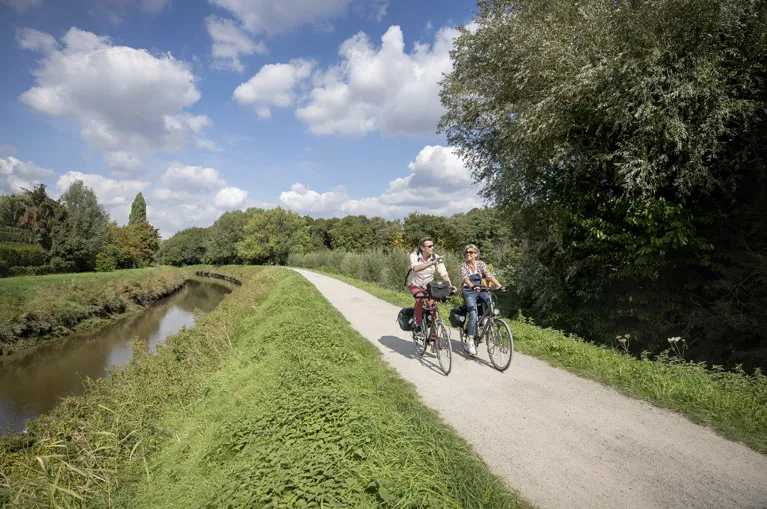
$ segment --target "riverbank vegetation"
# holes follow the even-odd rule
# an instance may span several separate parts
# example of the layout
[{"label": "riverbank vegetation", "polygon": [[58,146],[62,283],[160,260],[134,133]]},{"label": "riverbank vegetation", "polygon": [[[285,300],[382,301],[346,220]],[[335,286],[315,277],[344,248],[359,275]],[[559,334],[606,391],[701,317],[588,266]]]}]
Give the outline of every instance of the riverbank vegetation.
[{"label": "riverbank vegetation", "polygon": [[165,267],[117,271],[104,273],[59,274],[40,276],[28,276],[0,279],[0,353],[6,355],[30,346],[42,340],[69,334],[76,328],[88,325],[92,326],[119,315],[141,309],[146,305],[172,293],[181,288],[194,273],[191,269]]},{"label": "riverbank vegetation", "polygon": [[151,356],[138,344],[138,355],[124,371],[94,383],[85,396],[67,400],[49,416],[35,420],[26,433],[0,440],[0,502],[17,506],[76,505],[151,507],[357,506],[520,507],[528,506],[487,468],[463,440],[419,402],[416,392],[384,364],[377,349],[351,329],[343,317],[301,276],[285,269],[229,267],[220,270],[244,282],[216,310],[198,320],[195,326],[172,337]]},{"label": "riverbank vegetation", "polygon": [[[723,435],[742,442],[760,452],[767,453],[767,377],[759,371],[751,375],[741,370],[727,372],[720,366],[711,367],[699,362],[688,362],[672,346],[657,356],[642,355],[639,359],[627,353],[631,337],[619,336],[612,345],[602,345],[586,341],[579,337],[550,328],[539,327],[505,303],[503,294],[498,295],[515,339],[515,349],[616,389],[625,394],[678,412],[701,424],[711,427]],[[292,255],[290,261],[294,266],[308,268],[329,274],[400,307],[411,307],[414,301],[399,280],[390,285],[385,278],[389,267],[397,267],[402,261],[379,253],[352,254],[352,263],[336,253],[321,252],[305,255]],[[452,301],[439,305],[445,317],[452,306],[463,302],[461,298],[453,297]],[[455,262],[448,261],[449,272]]]}]

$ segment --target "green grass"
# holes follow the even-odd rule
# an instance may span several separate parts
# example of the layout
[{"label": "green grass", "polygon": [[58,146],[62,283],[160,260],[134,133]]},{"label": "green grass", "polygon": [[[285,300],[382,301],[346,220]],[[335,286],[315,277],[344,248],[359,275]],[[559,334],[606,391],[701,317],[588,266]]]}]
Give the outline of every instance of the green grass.
[{"label": "green grass", "polygon": [[[663,362],[647,359],[638,359],[606,346],[586,342],[579,338],[553,329],[539,327],[523,319],[507,319],[515,340],[515,350],[537,357],[580,376],[594,380],[628,395],[680,413],[696,422],[710,427],[726,437],[740,441],[759,452],[767,453],[767,377],[759,372],[752,376],[742,372],[727,372],[719,368],[709,368],[700,363],[676,362],[672,359]],[[330,272],[324,273],[353,285],[397,306],[408,307],[414,304],[409,292],[391,290],[374,283],[362,281]],[[441,303],[441,311],[448,312],[451,305]]]},{"label": "green grass", "polygon": [[186,279],[193,276],[193,270],[169,267],[126,270],[102,273],[61,274],[40,276],[29,276],[0,279],[0,352],[8,354],[30,346],[44,338],[59,336],[71,333],[76,326],[99,324],[110,317],[141,308],[139,303],[150,302],[182,286]]},{"label": "green grass", "polygon": [[142,354],[123,371],[95,384],[84,396],[70,399],[50,416],[34,423],[29,433],[0,441],[0,502],[18,506],[79,505],[134,507],[523,507],[530,506],[489,471],[468,444],[420,402],[415,389],[384,364],[377,349],[348,326],[346,321],[305,278],[287,269],[227,267],[218,270],[235,275],[244,282],[213,312],[201,318],[195,326],[174,336],[153,356]]}]

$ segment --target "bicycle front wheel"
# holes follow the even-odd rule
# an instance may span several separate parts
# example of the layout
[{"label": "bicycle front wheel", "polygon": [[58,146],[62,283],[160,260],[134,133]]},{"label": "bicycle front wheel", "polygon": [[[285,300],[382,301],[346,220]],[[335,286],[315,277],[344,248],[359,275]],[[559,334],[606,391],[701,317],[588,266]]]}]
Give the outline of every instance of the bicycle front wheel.
[{"label": "bicycle front wheel", "polygon": [[449,375],[452,365],[452,361],[451,342],[449,332],[445,325],[440,322],[440,323],[436,325],[437,329],[437,334],[435,340],[436,353],[440,367],[445,375]]},{"label": "bicycle front wheel", "polygon": [[413,331],[412,336],[414,343],[416,353],[418,356],[422,356],[426,348],[427,342],[427,336],[426,331],[424,331],[417,333]]},{"label": "bicycle front wheel", "polygon": [[500,319],[494,319],[488,335],[486,341],[489,357],[494,367],[500,371],[505,371],[510,364],[513,356],[513,336],[507,323]]}]

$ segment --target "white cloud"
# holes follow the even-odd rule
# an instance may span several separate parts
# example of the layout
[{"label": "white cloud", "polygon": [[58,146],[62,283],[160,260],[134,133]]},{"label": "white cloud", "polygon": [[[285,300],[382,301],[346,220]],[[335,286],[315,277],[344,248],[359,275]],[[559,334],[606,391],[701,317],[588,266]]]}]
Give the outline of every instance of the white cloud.
[{"label": "white cloud", "polygon": [[7,144],[0,144],[0,154],[15,154],[16,152],[16,148],[11,145]]},{"label": "white cloud", "polygon": [[44,180],[52,179],[56,177],[53,171],[49,169],[40,167],[30,161],[24,162],[12,156],[0,158],[0,193],[15,193],[20,192],[23,188],[30,189],[35,185],[40,183]]},{"label": "white cloud", "polygon": [[215,201],[216,207],[231,209],[241,206],[247,198],[247,191],[234,187],[227,187],[222,189],[216,194]]},{"label": "white cloud", "polygon": [[137,170],[142,157],[157,150],[172,151],[180,149],[188,141],[201,139],[203,129],[211,122],[207,116],[187,113],[185,109],[195,104],[201,97],[193,74],[186,63],[177,60],[170,54],[153,54],[146,50],[112,45],[110,39],[72,27],[61,39],[63,48],[57,48],[45,34],[27,29],[19,33],[20,46],[42,52],[38,68],[33,72],[37,85],[19,96],[22,102],[44,114],[71,119],[79,125],[83,139],[93,147],[106,153],[107,163],[122,174]]},{"label": "white cloud", "polygon": [[145,169],[143,163],[136,157],[124,151],[116,151],[112,152],[107,152],[104,157],[106,163],[113,173],[119,176],[123,176],[143,173]]},{"label": "white cloud", "polygon": [[220,175],[216,169],[197,166],[184,165],[178,162],[172,162],[159,180],[164,186],[175,189],[198,191],[213,190],[226,186],[226,182]]},{"label": "white cloud", "polygon": [[[343,58],[338,64],[311,74],[312,68],[302,67],[302,73],[291,73],[297,62],[307,62],[295,60],[289,64],[271,64],[263,67],[250,81],[239,86],[235,91],[234,97],[240,104],[254,105],[261,118],[269,118],[268,105],[287,107],[297,103],[296,116],[307,124],[311,132],[320,135],[337,134],[359,137],[378,130],[385,135],[435,136],[438,121],[444,111],[439,98],[440,82],[453,66],[449,54],[454,39],[459,33],[457,29],[446,27],[436,33],[432,44],[416,43],[412,51],[406,54],[403,35],[399,26],[391,26],[383,36],[380,48],[374,47],[365,33],[360,33],[348,39],[340,46],[339,55]],[[311,82],[313,87],[307,96],[300,97],[297,90]]]},{"label": "white cloud", "polygon": [[15,9],[19,12],[23,12],[30,8],[40,7],[42,4],[42,0],[2,0],[3,4]]},{"label": "white cloud", "polygon": [[76,171],[69,171],[59,177],[56,183],[56,189],[60,195],[76,180],[82,180],[84,184],[92,189],[96,195],[99,203],[110,209],[127,210],[135,197],[138,193],[146,190],[151,186],[151,182],[136,180],[117,180],[105,177],[98,174],[88,174]]},{"label": "white cloud", "polygon": [[388,188],[380,196],[351,199],[345,188],[340,187],[324,193],[319,193],[301,184],[294,184],[291,189],[280,194],[280,205],[300,213],[321,217],[356,215],[380,216],[390,218],[400,218],[417,211],[440,215],[446,215],[467,211],[482,204],[470,174],[453,148],[438,146],[425,146],[409,165],[410,175],[390,181]]},{"label": "white cloud", "polygon": [[318,25],[327,24],[346,14],[349,6],[355,0],[282,0],[278,1],[268,0],[209,0],[210,4],[226,9],[239,19],[246,30],[254,34],[274,35],[291,31],[303,25]]},{"label": "white cloud", "polygon": [[57,49],[59,45],[55,38],[49,34],[28,28],[25,28],[17,30],[17,41],[22,49],[41,52],[41,53],[46,54],[50,53]]},{"label": "white cloud", "polygon": [[296,59],[287,64],[269,64],[264,66],[248,81],[238,86],[233,93],[233,97],[239,104],[253,106],[260,118],[267,119],[271,117],[269,106],[285,108],[293,105],[297,98],[296,89],[301,83],[309,77],[314,66],[313,62],[301,59]]},{"label": "white cloud", "polygon": [[402,30],[397,26],[391,26],[383,36],[381,48],[374,48],[366,35],[361,33],[347,40],[341,45],[339,53],[343,60],[340,64],[325,71],[318,86],[313,89],[308,103],[296,111],[297,116],[306,123],[314,134],[336,134],[362,136],[372,131],[379,131],[386,135],[405,134],[419,136],[435,136],[437,122],[443,112],[439,97],[439,83],[452,67],[449,54],[454,38],[460,33],[454,28],[444,28],[438,31],[432,44],[417,43],[411,53],[406,53]]},{"label": "white cloud", "polygon": [[213,67],[217,68],[243,72],[244,68],[239,59],[240,55],[266,54],[268,50],[265,43],[254,41],[236,25],[233,20],[220,18],[215,16],[209,16],[206,20],[206,29],[213,40],[212,53],[214,60]]}]

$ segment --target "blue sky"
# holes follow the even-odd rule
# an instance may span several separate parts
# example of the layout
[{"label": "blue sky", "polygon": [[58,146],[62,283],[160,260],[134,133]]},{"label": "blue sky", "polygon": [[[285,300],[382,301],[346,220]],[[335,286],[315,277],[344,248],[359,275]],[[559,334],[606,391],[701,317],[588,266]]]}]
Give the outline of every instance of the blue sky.
[{"label": "blue sky", "polygon": [[115,221],[125,223],[132,198],[141,190],[147,200],[149,220],[166,236],[188,226],[208,226],[225,210],[281,206],[319,218],[361,213],[398,219],[415,210],[446,215],[481,205],[468,171],[443,136],[436,135],[436,123],[443,111],[438,99],[438,80],[450,70],[449,51],[459,25],[471,22],[474,1],[326,0],[41,0],[0,0],[0,62],[6,71],[0,83],[0,106],[5,121],[0,124],[0,193],[9,193],[44,181],[55,197],[77,178],[92,187]]}]

